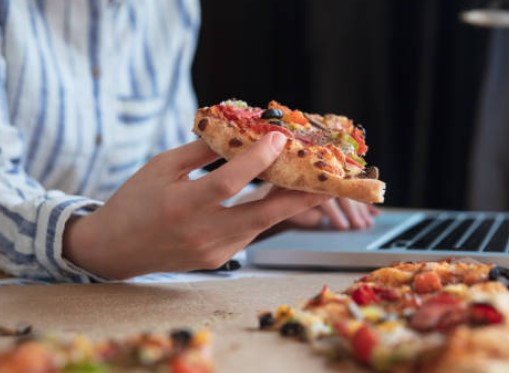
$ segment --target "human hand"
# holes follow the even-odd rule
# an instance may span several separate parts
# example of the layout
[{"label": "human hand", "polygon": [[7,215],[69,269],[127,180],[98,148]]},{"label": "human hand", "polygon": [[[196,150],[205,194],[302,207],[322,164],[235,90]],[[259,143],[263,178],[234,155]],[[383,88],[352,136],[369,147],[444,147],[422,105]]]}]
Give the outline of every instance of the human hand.
[{"label": "human hand", "polygon": [[297,215],[287,220],[291,223],[297,226],[305,228],[312,228],[324,226],[324,221],[328,223],[327,226],[331,228],[341,230],[356,229],[365,229],[370,227],[374,224],[373,217],[380,214],[380,210],[375,206],[359,202],[346,198],[332,198],[319,206],[308,210]]},{"label": "human hand", "polygon": [[132,177],[100,208],[91,214],[68,223],[64,235],[64,256],[77,265],[93,273],[108,278],[123,278],[156,271],[182,271],[217,268],[266,229],[282,221],[322,203],[331,198],[323,195],[278,189],[262,199],[227,208],[220,203],[236,194],[275,160],[286,142],[286,137],[276,132],[271,132],[243,153],[213,172],[197,180],[189,180],[187,176],[189,172],[210,163],[217,158],[202,139],[156,156]]}]

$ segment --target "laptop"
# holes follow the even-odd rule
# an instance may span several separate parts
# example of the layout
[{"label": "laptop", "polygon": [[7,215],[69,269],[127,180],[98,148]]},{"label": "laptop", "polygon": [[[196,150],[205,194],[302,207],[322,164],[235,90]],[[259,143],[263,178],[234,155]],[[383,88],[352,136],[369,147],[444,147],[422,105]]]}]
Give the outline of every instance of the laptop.
[{"label": "laptop", "polygon": [[247,250],[247,262],[256,266],[281,268],[334,269],[347,269],[372,268],[389,265],[398,261],[434,261],[452,257],[457,258],[468,257],[483,262],[509,266],[509,213],[467,212],[448,211],[432,212],[408,212],[386,211],[375,219],[375,225],[367,230],[356,231],[310,230],[297,230],[287,231],[249,246]]}]

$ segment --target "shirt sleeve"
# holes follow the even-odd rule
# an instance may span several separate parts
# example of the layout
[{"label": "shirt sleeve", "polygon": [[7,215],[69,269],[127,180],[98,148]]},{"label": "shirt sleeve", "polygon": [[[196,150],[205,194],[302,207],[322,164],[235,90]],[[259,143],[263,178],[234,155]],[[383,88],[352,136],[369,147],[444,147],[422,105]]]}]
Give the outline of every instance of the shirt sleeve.
[{"label": "shirt sleeve", "polygon": [[25,145],[23,135],[19,129],[10,124],[5,89],[5,60],[0,57],[0,230],[0,270],[14,276],[45,281],[80,282],[102,281],[102,279],[79,268],[62,257],[62,242],[65,225],[72,216],[87,214],[101,206],[101,202],[79,196],[69,195],[57,190],[47,190],[39,183],[28,175],[24,168]]}]

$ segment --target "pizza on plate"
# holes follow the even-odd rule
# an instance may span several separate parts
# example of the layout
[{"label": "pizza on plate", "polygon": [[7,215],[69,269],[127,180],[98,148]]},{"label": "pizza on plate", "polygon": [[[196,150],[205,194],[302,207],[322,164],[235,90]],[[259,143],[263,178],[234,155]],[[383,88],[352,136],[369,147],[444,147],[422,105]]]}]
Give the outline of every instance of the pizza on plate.
[{"label": "pizza on plate", "polygon": [[260,329],[277,330],[284,336],[294,336],[313,343],[327,346],[327,352],[357,363],[373,371],[384,372],[489,373],[509,371],[509,345],[506,341],[509,335],[509,293],[506,285],[509,271],[504,268],[486,264],[443,261],[437,262],[401,263],[379,269],[365,276],[344,291],[334,293],[325,286],[320,293],[300,307],[282,305],[274,312],[263,312],[259,314]]},{"label": "pizza on plate", "polygon": [[228,100],[217,105],[201,108],[196,113],[193,130],[199,136],[207,142],[214,151],[227,160],[242,152],[269,132],[276,131],[283,133],[287,138],[286,146],[275,162],[258,177],[264,180],[284,188],[351,198],[362,202],[373,203],[384,202],[385,183],[379,180],[379,170],[375,167],[367,167],[364,157],[368,149],[365,142],[365,130],[346,117],[332,114],[322,115],[305,113],[299,110],[293,110],[272,100],[266,109],[248,106],[244,101]]},{"label": "pizza on plate", "polygon": [[168,335],[145,333],[123,339],[112,339],[96,342],[82,336],[68,340],[47,336],[22,339],[10,349],[0,353],[0,373],[113,373],[128,372],[209,373],[213,372],[211,353],[210,334],[206,331],[199,331],[195,333],[185,329],[171,331]]}]

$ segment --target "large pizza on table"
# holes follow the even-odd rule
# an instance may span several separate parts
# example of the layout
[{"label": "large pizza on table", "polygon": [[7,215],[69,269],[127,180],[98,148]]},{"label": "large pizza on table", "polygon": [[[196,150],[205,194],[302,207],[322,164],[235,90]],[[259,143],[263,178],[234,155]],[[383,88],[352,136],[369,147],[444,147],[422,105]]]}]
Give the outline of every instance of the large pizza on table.
[{"label": "large pizza on table", "polygon": [[484,373],[509,372],[509,293],[506,287],[509,270],[491,264],[440,262],[401,263],[379,269],[361,278],[345,291],[333,292],[325,286],[320,293],[298,308],[283,304],[274,312],[260,312],[259,317],[260,328],[266,330],[277,330],[284,336],[293,336],[319,346],[330,355],[344,361],[353,361],[371,371],[405,373],[415,372],[428,373]]}]

